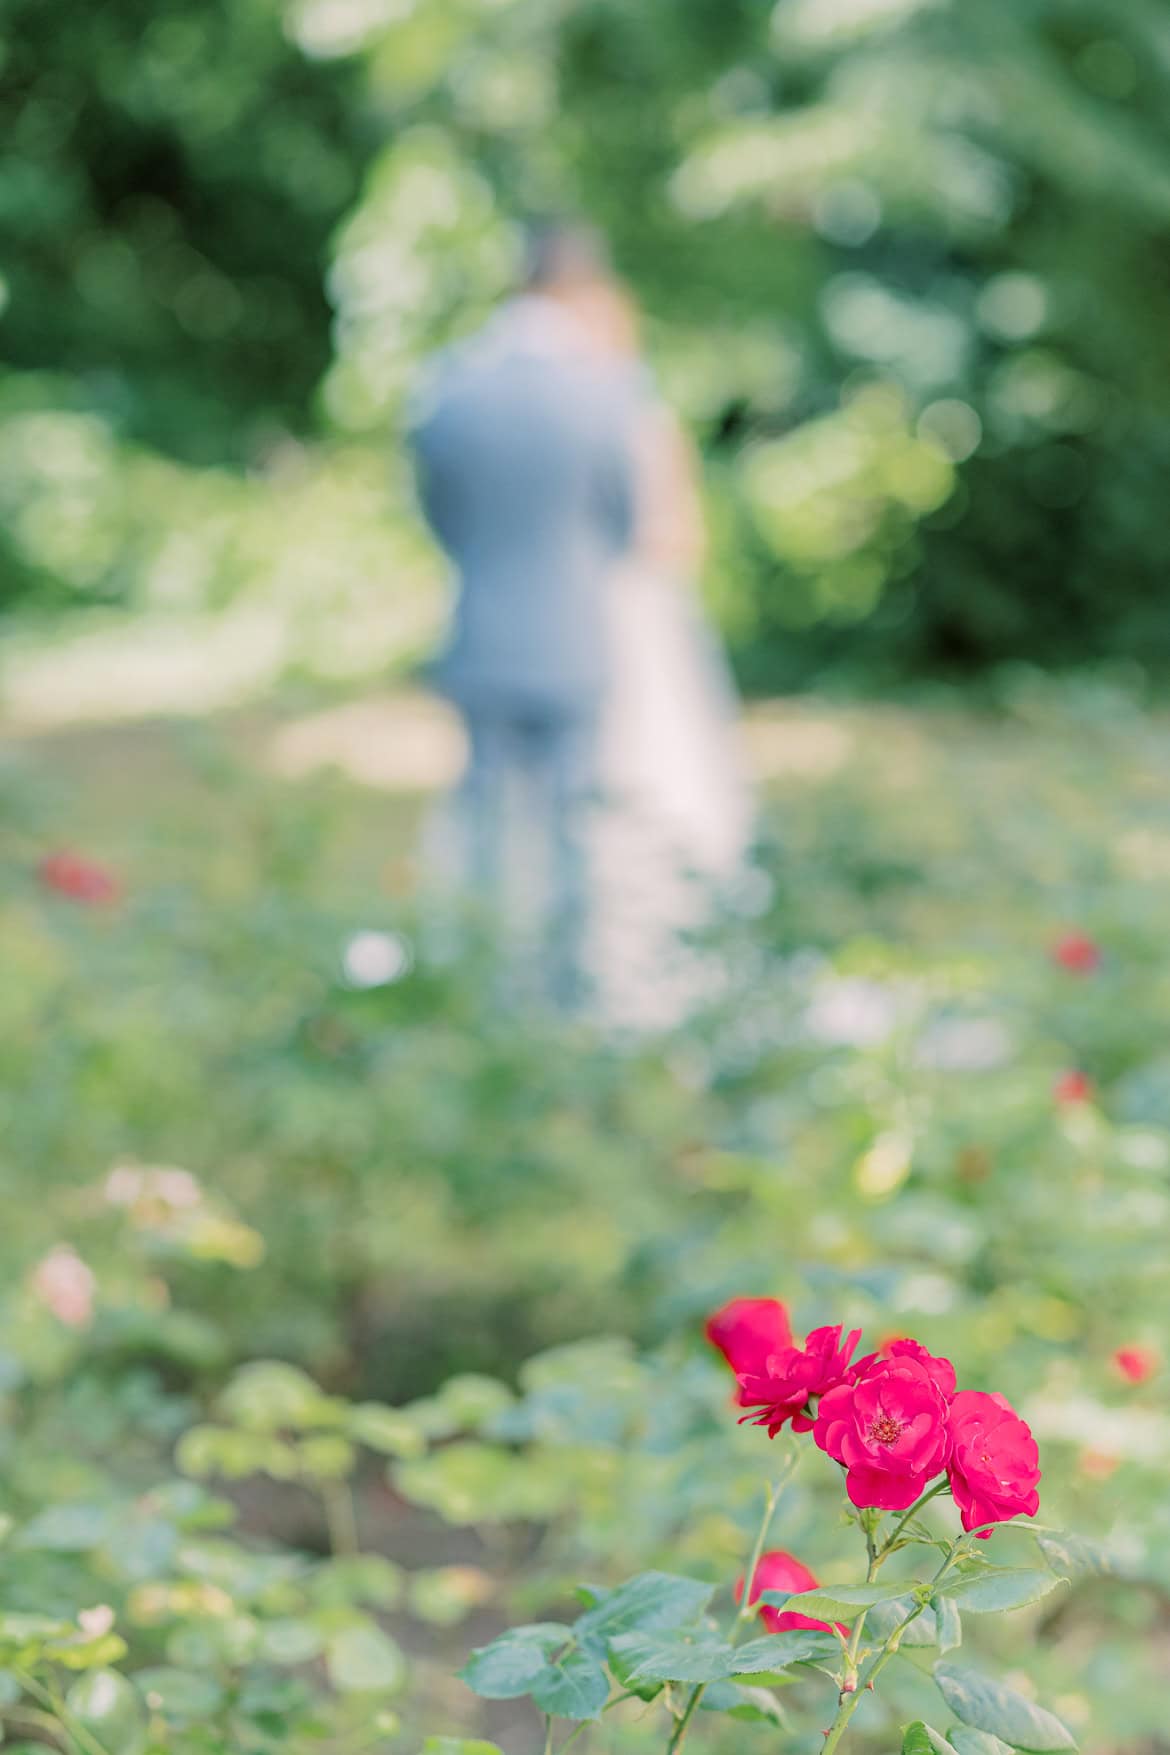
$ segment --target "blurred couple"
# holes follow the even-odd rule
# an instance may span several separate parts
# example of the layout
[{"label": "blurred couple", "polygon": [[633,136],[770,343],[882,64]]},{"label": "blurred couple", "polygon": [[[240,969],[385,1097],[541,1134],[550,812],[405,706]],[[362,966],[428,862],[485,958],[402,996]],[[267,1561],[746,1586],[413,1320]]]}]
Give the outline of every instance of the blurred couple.
[{"label": "blurred couple", "polygon": [[515,937],[527,939],[554,1003],[633,1028],[668,1027],[700,1000],[711,967],[687,942],[712,916],[714,899],[740,872],[751,831],[751,803],[736,741],[736,704],[727,666],[698,606],[695,583],[702,556],[703,530],[694,458],[678,422],[657,393],[639,350],[636,306],[610,269],[602,242],[587,228],[561,224],[531,235],[524,286],[477,334],[434,360],[417,394],[412,429],[422,507],[452,563],[457,585],[451,630],[434,675],[465,723],[469,760],[459,793],[432,824],[432,852]]}]

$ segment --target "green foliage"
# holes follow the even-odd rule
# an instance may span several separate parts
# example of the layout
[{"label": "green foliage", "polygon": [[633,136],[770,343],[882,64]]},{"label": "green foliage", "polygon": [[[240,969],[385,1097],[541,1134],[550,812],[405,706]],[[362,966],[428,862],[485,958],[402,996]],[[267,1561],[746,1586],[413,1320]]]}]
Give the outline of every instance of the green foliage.
[{"label": "green foliage", "polygon": [[[1170,214],[1170,65],[1158,6],[1082,0],[843,6],[826,19],[810,1],[554,6],[545,0],[344,8],[313,0],[74,9],[64,31],[32,0],[8,6],[0,110],[11,147],[0,184],[0,237],[5,253],[0,600],[220,614],[233,601],[274,622],[283,661],[324,670],[379,665],[425,638],[436,580],[410,509],[400,448],[402,396],[422,356],[476,320],[512,277],[520,214],[579,205],[611,231],[619,264],[646,307],[649,352],[707,450],[716,545],[708,588],[749,681],[775,684],[840,664],[892,669],[1131,656],[1163,665],[1170,654],[1161,606],[1161,481],[1170,462],[1170,387],[1155,296]],[[397,615],[378,601],[394,580]]]},{"label": "green foliage", "polygon": [[[333,1755],[363,1741],[415,1755],[428,1729],[511,1738],[523,1716],[478,1719],[472,1694],[438,1678],[512,1622],[561,1629],[533,1677],[558,1708],[597,1701],[599,1666],[639,1696],[604,1715],[605,1735],[632,1754],[699,1667],[716,1675],[688,1733],[694,1749],[811,1748],[824,1721],[826,1636],[749,1628],[735,1648],[721,1633],[744,1562],[767,1440],[733,1424],[728,1377],[700,1341],[701,1316],[731,1291],[776,1291],[804,1329],[843,1311],[876,1336],[911,1326],[956,1360],[965,1383],[1005,1390],[1037,1428],[1044,1471],[1038,1537],[1004,1529],[904,1631],[900,1656],[857,1712],[860,1747],[888,1755],[908,1723],[937,1724],[959,1755],[994,1755],[1015,1721],[948,1724],[928,1672],[943,1654],[1014,1685],[1023,1648],[1040,1702],[1101,1755],[1156,1755],[1163,1708],[1159,1627],[1170,1544],[1164,1486],[1164,1376],[1128,1384],[1110,1361],[1120,1344],[1164,1345],[1167,1171],[1163,826],[1151,812],[1150,780],[1166,763],[1164,729],[1117,696],[1029,684],[997,718],[816,707],[758,719],[751,732],[790,763],[776,781],[783,850],[766,855],[771,898],[722,947],[737,973],[734,999],[665,1041],[628,1048],[498,1015],[486,959],[453,969],[443,922],[385,892],[386,821],[365,792],[261,780],[199,743],[172,760],[161,800],[63,779],[78,750],[54,743],[53,774],[26,753],[4,770],[12,855],[0,876],[6,979],[0,986],[0,1061],[8,1200],[0,1236],[0,1658],[61,1698],[92,1671],[117,1672],[145,1702],[153,1755],[218,1755],[219,1748]],[[801,1468],[780,1507],[774,1540],[805,1558],[852,1630],[857,1570],[841,1566],[832,1471]],[[36,885],[35,860],[64,832],[116,856],[128,893],[116,909],[81,911]],[[373,991],[347,984],[343,948],[360,924],[407,941],[409,973]],[[914,1605],[909,1555],[898,1550],[863,1637],[886,1640]],[[63,1741],[34,1715],[51,1709],[0,1681],[7,1741]],[[1093,975],[1070,975],[1049,954],[1065,924],[1084,925],[1104,949]],[[1071,1065],[1093,1074],[1091,1098],[1057,1103],[1053,1080]],[[946,1540],[945,1515],[928,1506],[910,1533]]]},{"label": "green foliage", "polygon": [[1014,1689],[973,1671],[940,1664],[934,1670],[935,1679],[949,1707],[969,1726],[999,1737],[1014,1747],[1031,1751],[1051,1751],[1076,1748],[1075,1741],[1064,1725],[1052,1714],[1038,1707]]}]

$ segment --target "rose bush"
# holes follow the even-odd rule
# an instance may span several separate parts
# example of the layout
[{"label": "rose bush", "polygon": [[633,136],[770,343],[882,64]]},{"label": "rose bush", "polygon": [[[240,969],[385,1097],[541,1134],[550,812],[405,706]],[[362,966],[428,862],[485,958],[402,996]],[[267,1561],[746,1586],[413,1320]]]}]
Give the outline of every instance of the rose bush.
[{"label": "rose bush", "polygon": [[[960,1642],[962,1613],[1008,1612],[1041,1601],[1057,1588],[1061,1574],[1040,1540],[1040,1566],[987,1566],[973,1544],[1039,1510],[1037,1447],[1028,1428],[1001,1396],[957,1389],[954,1367],[911,1337],[898,1337],[855,1364],[848,1363],[860,1334],[841,1342],[842,1326],[815,1332],[803,1349],[791,1345],[787,1311],[773,1300],[734,1300],[706,1320],[705,1332],[744,1386],[760,1390],[770,1439],[791,1425],[781,1482],[769,1490],[752,1554],[732,1593],[736,1608],[725,1628],[706,1613],[714,1588],[701,1580],[651,1571],[605,1591],[587,1590],[585,1611],[572,1622],[521,1625],[473,1652],[462,1674],[472,1689],[491,1700],[529,1696],[546,1717],[545,1749],[553,1749],[556,1720],[576,1721],[560,1745],[567,1746],[584,1725],[631,1698],[662,1704],[667,1755],[678,1755],[700,1708],[776,1723],[781,1716],[768,1687],[816,1671],[831,1677],[836,1691],[835,1715],[820,1737],[825,1755],[841,1747],[860,1703],[903,1651],[918,1648],[921,1622],[940,1655],[932,1670],[944,1708],[958,1720],[958,1730],[943,1732],[918,1719],[904,1728],[903,1755],[991,1747],[1052,1751],[1075,1748],[1074,1737],[1060,1719],[1016,1691],[944,1658]],[[824,1586],[799,1556],[765,1546],[777,1506],[810,1429],[816,1446],[844,1467],[850,1515],[865,1545],[865,1580]],[[935,1550],[933,1572],[887,1584],[880,1577],[888,1560],[913,1548]],[[949,1488],[959,1515],[959,1532],[940,1537],[921,1516]],[[754,1612],[768,1631],[765,1637],[748,1638]]]},{"label": "rose bush", "polygon": [[[725,1404],[741,1385],[698,1353],[702,1314],[743,1287],[790,1295],[798,1341],[838,1319],[877,1338],[913,1331],[956,1362],[964,1389],[1006,1396],[1043,1447],[1042,1524],[1090,1531],[1059,1560],[1075,1584],[1008,1623],[964,1611],[964,1652],[1009,1676],[1025,1642],[1036,1687],[1096,1755],[1163,1755],[1162,1586],[1170,1561],[1164,1484],[1170,1116],[1163,1024],[1170,1005],[1159,844],[1133,752],[1157,727],[1049,695],[1001,718],[793,704],[794,747],[839,764],[812,786],[793,770],[774,779],[785,843],[729,952],[742,974],[734,999],[663,1044],[607,1046],[501,1020],[482,962],[458,961],[432,915],[402,901],[396,838],[413,805],[394,799],[388,835],[364,792],[328,780],[273,783],[207,726],[151,729],[157,788],[102,786],[89,759],[101,736],[55,740],[47,760],[27,741],[0,770],[10,858],[0,867],[0,1095],[5,1119],[0,1274],[0,1508],[23,1528],[118,1472],[147,1503],[186,1428],[221,1424],[213,1404],[237,1361],[279,1355],[361,1402],[418,1396],[418,1458],[394,1460],[392,1498],[368,1454],[356,1480],[364,1541],[417,1565],[417,1531],[369,1524],[369,1505],[417,1517],[490,1592],[471,1640],[485,1640],[503,1620],[561,1615],[578,1579],[609,1585],[634,1569],[683,1572],[726,1587],[746,1571],[748,1503],[764,1455],[786,1450],[792,1415],[769,1450],[751,1424],[732,1432]],[[807,1436],[772,1538],[823,1580],[852,1578],[838,1532],[844,1470]],[[430,1632],[394,1749],[415,1755],[425,1725],[499,1734],[512,1755],[526,1755],[532,1720],[476,1717],[474,1702],[441,1679],[469,1638]],[[108,1547],[97,1546],[72,1595],[60,1550],[12,1549],[0,1610],[39,1613],[50,1595],[72,1617],[113,1606]],[[850,1729],[878,1755],[926,1708],[914,1663],[890,1663]],[[35,875],[44,850],[68,841],[119,874],[120,907],[74,907]],[[242,1478],[234,1541],[249,1555],[321,1544],[320,1515],[289,1532],[267,1518],[284,1491]],[[823,1677],[807,1669],[781,1694],[797,1749],[816,1747]],[[707,1713],[702,1702],[687,1736],[718,1748],[781,1739],[780,1727]],[[1061,921],[1077,922],[1101,954],[1084,979],[1050,957]],[[468,1369],[499,1374],[490,1420],[436,1387]],[[124,1672],[159,1665],[161,1636],[132,1625]],[[413,1614],[389,1631],[415,1643],[413,1608],[459,1582],[448,1574],[406,1590]],[[1091,1101],[1054,1102],[1054,1083],[1071,1067],[1092,1081]],[[362,930],[384,935],[381,967],[356,968],[351,947]],[[942,1539],[954,1516],[945,1488],[916,1519]],[[631,1336],[627,1345],[540,1350],[604,1330]],[[1029,1537],[1007,1529],[981,1551],[1006,1564]],[[619,1748],[637,1751],[650,1733],[617,1707]],[[242,1583],[217,1584],[246,1619],[255,1607]],[[904,1642],[940,1631],[925,1611]]]}]

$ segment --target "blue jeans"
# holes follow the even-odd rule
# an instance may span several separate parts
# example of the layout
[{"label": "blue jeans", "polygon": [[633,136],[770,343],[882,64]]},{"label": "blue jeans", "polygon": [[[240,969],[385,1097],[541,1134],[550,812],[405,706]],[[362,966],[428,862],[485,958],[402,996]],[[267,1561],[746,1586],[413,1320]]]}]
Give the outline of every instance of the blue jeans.
[{"label": "blue jeans", "polygon": [[547,995],[559,1006],[571,1008],[582,999],[584,984],[583,954],[587,924],[589,889],[585,844],[585,819],[596,787],[597,717],[596,709],[511,708],[461,705],[471,752],[461,795],[467,867],[473,891],[495,913],[506,916],[522,894],[521,913],[537,944]]}]

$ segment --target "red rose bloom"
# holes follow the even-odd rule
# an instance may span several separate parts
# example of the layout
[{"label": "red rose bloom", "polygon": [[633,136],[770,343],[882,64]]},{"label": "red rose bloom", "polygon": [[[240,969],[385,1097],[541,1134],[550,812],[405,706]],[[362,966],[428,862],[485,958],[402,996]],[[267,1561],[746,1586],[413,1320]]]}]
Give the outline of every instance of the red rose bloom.
[{"label": "red rose bloom", "polygon": [[1093,1085],[1087,1074],[1078,1070],[1070,1070],[1062,1075],[1054,1085],[1053,1094],[1057,1103],[1063,1105],[1073,1105],[1089,1101],[1093,1094]]},{"label": "red rose bloom", "polygon": [[61,850],[45,856],[37,870],[42,886],[68,899],[88,905],[110,904],[117,899],[120,889],[117,879],[106,868],[71,851]]},{"label": "red rose bloom", "polygon": [[1061,936],[1052,947],[1052,957],[1057,964],[1069,972],[1083,975],[1093,973],[1101,964],[1101,950],[1094,940],[1080,932],[1070,932]]},{"label": "red rose bloom", "polygon": [[803,1347],[791,1346],[769,1354],[758,1369],[737,1373],[740,1386],[739,1405],[756,1410],[743,1418],[766,1428],[771,1438],[791,1419],[794,1431],[811,1431],[815,1418],[806,1411],[810,1396],[822,1396],[848,1379],[850,1359],[861,1335],[856,1329],[842,1342],[842,1325],[813,1330]]},{"label": "red rose bloom", "polygon": [[1135,1385],[1143,1383],[1152,1377],[1158,1369],[1159,1361],[1158,1355],[1151,1348],[1140,1345],[1129,1345],[1117,1349],[1112,1356],[1112,1363],[1119,1374],[1128,1382]]},{"label": "red rose bloom", "polygon": [[846,1491],[854,1506],[906,1510],[946,1465],[950,1447],[947,1419],[948,1403],[931,1370],[916,1357],[905,1355],[876,1361],[858,1381],[842,1384],[822,1396],[813,1433],[816,1444],[846,1468]]},{"label": "red rose bloom", "polygon": [[[798,1593],[817,1589],[818,1581],[812,1572],[794,1556],[782,1550],[775,1550],[762,1555],[755,1571],[749,1601],[754,1604],[764,1592],[771,1590]],[[760,1619],[771,1634],[791,1630],[809,1630],[830,1633],[835,1631],[829,1624],[764,1603],[759,1610]],[[740,1577],[735,1589],[736,1603],[743,1601],[744,1580]]]},{"label": "red rose bloom", "polygon": [[851,1374],[853,1381],[859,1381],[868,1374],[876,1363],[887,1360],[909,1358],[922,1365],[946,1401],[954,1396],[956,1388],[956,1372],[950,1359],[933,1356],[921,1343],[910,1337],[895,1337],[884,1342],[877,1353],[866,1357],[854,1366]]},{"label": "red rose bloom", "polygon": [[[755,1376],[764,1372],[769,1356],[792,1347],[792,1334],[787,1310],[783,1303],[774,1299],[736,1298],[707,1318],[704,1331],[709,1342],[721,1352],[737,1378],[745,1374]],[[736,1399],[739,1406],[750,1406],[739,1389]]]},{"label": "red rose bloom", "polygon": [[1034,1517],[1039,1507],[1037,1484],[1040,1478],[1037,1446],[1029,1428],[1001,1395],[965,1390],[956,1395],[951,1405],[949,1422],[952,1450],[947,1472],[954,1499],[959,1508],[965,1531],[983,1531],[983,1526],[1007,1521],[1022,1513]]}]

